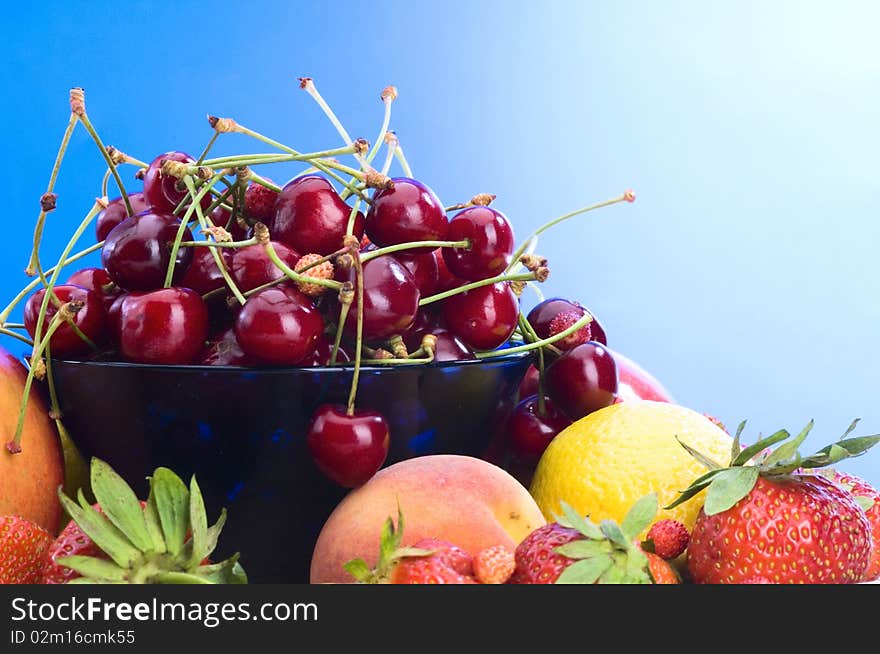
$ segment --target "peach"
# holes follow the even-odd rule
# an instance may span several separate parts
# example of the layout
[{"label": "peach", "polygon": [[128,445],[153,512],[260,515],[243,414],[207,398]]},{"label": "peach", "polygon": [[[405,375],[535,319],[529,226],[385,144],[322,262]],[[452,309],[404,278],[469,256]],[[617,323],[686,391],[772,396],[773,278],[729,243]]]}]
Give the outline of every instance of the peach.
[{"label": "peach", "polygon": [[27,373],[24,364],[0,346],[0,515],[16,515],[29,519],[53,534],[57,533],[62,515],[62,508],[56,491],[64,481],[64,463],[61,443],[44,400],[36,390],[37,381],[31,389],[21,440],[21,452],[12,455],[5,446],[14,435],[24,391]]},{"label": "peach", "polygon": [[397,519],[398,501],[404,516],[403,545],[410,545],[423,538],[437,538],[449,541],[473,554],[493,545],[504,545],[512,550],[533,530],[545,524],[545,518],[526,488],[503,469],[482,459],[460,455],[437,454],[412,458],[391,465],[381,470],[366,483],[347,494],[327,519],[316,542],[311,562],[310,583],[349,583],[354,580],[344,571],[344,563],[355,558],[362,558],[370,566],[375,566],[379,550],[381,529],[388,516]]}]

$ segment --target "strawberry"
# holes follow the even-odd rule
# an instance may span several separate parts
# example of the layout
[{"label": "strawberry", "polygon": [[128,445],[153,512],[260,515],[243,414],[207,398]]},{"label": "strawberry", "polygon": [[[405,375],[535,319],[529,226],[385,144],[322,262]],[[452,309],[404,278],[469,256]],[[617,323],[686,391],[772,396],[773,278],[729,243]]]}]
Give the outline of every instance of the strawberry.
[{"label": "strawberry", "polygon": [[[565,515],[531,532],[518,546],[515,553],[516,568],[509,583],[517,584],[581,583],[586,584],[628,584],[673,583],[668,581],[670,573],[677,577],[665,561],[656,557],[667,566],[652,563],[636,539],[656,516],[658,502],[656,494],[651,493],[638,501],[627,513],[620,525],[610,520],[604,520],[598,525],[579,515],[567,503],[561,503]],[[656,566],[658,573],[656,579],[652,569]]]},{"label": "strawberry", "polygon": [[645,551],[645,555],[647,558],[649,571],[654,584],[662,585],[675,584],[680,584],[681,580],[675,569],[669,561],[654,553]]},{"label": "strawberry", "polygon": [[480,584],[503,584],[507,582],[515,570],[515,555],[508,548],[502,545],[498,545],[479,551],[473,560],[473,566],[474,576]]},{"label": "strawberry", "polygon": [[649,529],[646,540],[643,544],[643,549],[654,553],[666,560],[674,559],[684,553],[689,541],[690,535],[685,525],[674,519],[664,519],[656,522]]},{"label": "strawberry", "polygon": [[0,516],[0,584],[39,584],[41,571],[45,561],[52,536],[49,532],[29,520],[18,516]]},{"label": "strawberry", "polygon": [[846,458],[859,455],[880,441],[880,436],[846,438],[854,427],[854,422],[840,440],[810,456],[802,457],[797,451],[814,425],[811,421],[792,441],[787,431],[781,430],[743,449],[738,442],[744,425],[740,425],[733,442],[730,466],[723,466],[682,445],[710,470],[697,479],[667,508],[672,508],[706,488],[705,501],[696,520],[687,549],[687,568],[693,583],[752,583],[761,577],[773,583],[854,583],[861,580],[867,568],[871,552],[871,527],[864,511],[850,494],[822,475],[804,471],[828,466]]},{"label": "strawberry", "polygon": [[77,504],[59,490],[59,498],[72,520],[52,544],[41,571],[45,583],[128,583],[135,584],[158,583],[246,583],[248,579],[238,563],[237,553],[221,563],[209,564],[208,557],[215,548],[226,517],[224,509],[215,525],[209,527],[201,492],[193,476],[188,488],[178,476],[166,468],[157,468],[150,478],[150,493],[147,501],[139,501],[130,486],[102,460],[92,459],[90,470],[91,488],[98,502],[91,506],[80,491]]},{"label": "strawberry", "polygon": [[871,525],[872,547],[871,555],[868,566],[861,581],[865,582],[877,580],[880,576],[880,492],[863,479],[855,475],[841,473],[835,471],[832,477],[832,481],[851,493],[864,511],[868,520]]}]

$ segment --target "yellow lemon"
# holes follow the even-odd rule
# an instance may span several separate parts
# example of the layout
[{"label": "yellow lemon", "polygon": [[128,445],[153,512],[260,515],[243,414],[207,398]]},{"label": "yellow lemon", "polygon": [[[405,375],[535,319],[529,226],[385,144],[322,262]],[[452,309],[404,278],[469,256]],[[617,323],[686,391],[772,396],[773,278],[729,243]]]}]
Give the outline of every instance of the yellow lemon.
[{"label": "yellow lemon", "polygon": [[[630,507],[639,499],[650,492],[656,492],[661,508],[670,503],[707,469],[687,452],[677,439],[722,465],[729,464],[733,438],[701,413],[676,404],[642,400],[618,403],[590,414],[572,424],[553,439],[537,465],[529,490],[549,522],[562,513],[560,500],[567,502],[577,511],[597,522],[606,519],[621,521]],[[673,509],[658,511],[657,519],[671,518],[681,521],[690,530],[703,503],[705,490]]]}]

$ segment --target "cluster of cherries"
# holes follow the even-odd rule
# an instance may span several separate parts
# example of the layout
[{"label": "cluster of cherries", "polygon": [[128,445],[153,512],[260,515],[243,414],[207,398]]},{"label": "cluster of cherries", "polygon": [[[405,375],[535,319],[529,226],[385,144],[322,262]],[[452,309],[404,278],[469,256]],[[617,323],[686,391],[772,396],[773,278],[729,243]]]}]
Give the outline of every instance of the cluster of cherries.
[{"label": "cluster of cherries", "polygon": [[[516,250],[512,226],[504,214],[489,206],[493,196],[480,196],[448,210],[428,186],[410,177],[388,178],[374,190],[364,213],[349,205],[324,175],[302,173],[280,188],[264,178],[251,179],[241,194],[195,193],[170,171],[169,162],[190,166],[199,163],[183,152],[161,153],[142,172],[143,190],[110,200],[97,215],[95,231],[101,246],[101,267],[80,268],[63,283],[36,291],[26,302],[23,325],[34,340],[45,339],[50,357],[89,357],[149,364],[227,366],[307,366],[356,365],[349,406],[326,404],[315,410],[307,440],[318,467],[338,484],[351,488],[365,482],[384,464],[389,448],[388,422],[378,412],[354,407],[358,370],[362,362],[385,364],[464,360],[509,345],[514,331],[541,351],[540,365],[529,373],[508,427],[517,457],[536,460],[551,437],[572,421],[616,400],[617,375],[614,360],[604,347],[604,331],[581,304],[557,299],[542,302],[523,320],[518,302],[524,279],[546,279],[546,262]],[[530,273],[510,273],[521,262]],[[194,241],[195,224],[205,238]]]}]

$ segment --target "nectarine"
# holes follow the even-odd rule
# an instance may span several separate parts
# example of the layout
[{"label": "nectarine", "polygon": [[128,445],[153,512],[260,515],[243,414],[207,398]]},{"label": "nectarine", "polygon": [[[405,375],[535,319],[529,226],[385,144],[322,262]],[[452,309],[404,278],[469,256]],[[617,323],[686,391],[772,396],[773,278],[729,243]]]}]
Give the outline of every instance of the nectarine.
[{"label": "nectarine", "polygon": [[27,372],[23,363],[0,346],[0,515],[18,515],[34,522],[53,534],[59,531],[62,509],[56,490],[64,481],[64,464],[62,448],[57,432],[49,416],[45,401],[36,389],[32,386],[26,411],[21,440],[21,452],[11,454],[4,445],[14,436],[24,391]]},{"label": "nectarine", "polygon": [[389,516],[396,518],[399,504],[405,519],[403,545],[409,545],[425,538],[439,538],[453,543],[473,554],[493,545],[503,545],[512,550],[533,530],[545,524],[545,519],[526,488],[500,467],[479,458],[459,455],[436,454],[407,459],[382,469],[363,485],[347,494],[324,524],[313,552],[310,574],[310,583],[350,583],[354,581],[343,568],[344,564],[353,558],[362,558],[370,567],[376,564],[383,524]]}]

